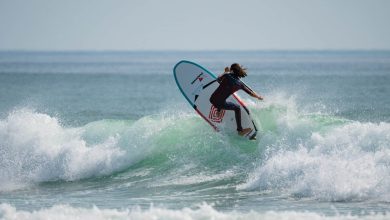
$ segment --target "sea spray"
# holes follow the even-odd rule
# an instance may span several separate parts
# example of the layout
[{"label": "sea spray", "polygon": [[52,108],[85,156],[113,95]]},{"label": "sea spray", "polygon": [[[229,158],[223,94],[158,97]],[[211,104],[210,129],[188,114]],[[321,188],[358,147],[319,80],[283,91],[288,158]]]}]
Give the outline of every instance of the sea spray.
[{"label": "sea spray", "polygon": [[[389,191],[390,187],[390,148],[390,124],[386,123],[375,124],[369,123],[352,122],[335,127],[326,132],[317,132],[313,129],[309,138],[302,138],[299,144],[285,139],[281,145],[278,141],[279,149],[272,151],[266,160],[260,162],[257,167],[250,174],[246,182],[237,187],[242,190],[269,190],[288,194],[295,197],[311,197],[321,200],[331,201],[370,200],[390,201]],[[269,146],[272,147],[272,141],[268,140]]]},{"label": "sea spray", "polygon": [[63,128],[56,118],[27,109],[22,109],[10,113],[6,119],[0,121],[0,165],[1,190],[6,190],[6,185],[9,186],[13,184],[25,184],[37,182],[52,181],[61,179],[70,181],[97,175],[102,175],[109,174],[113,170],[120,169],[124,165],[117,161],[125,156],[125,152],[117,147],[117,137],[111,136],[99,143],[91,145],[81,138],[82,128]]}]

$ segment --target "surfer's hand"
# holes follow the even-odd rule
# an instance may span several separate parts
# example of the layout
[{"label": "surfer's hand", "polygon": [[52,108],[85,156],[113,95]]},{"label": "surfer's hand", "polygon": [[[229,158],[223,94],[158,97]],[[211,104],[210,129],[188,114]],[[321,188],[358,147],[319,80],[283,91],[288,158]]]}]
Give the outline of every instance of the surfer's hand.
[{"label": "surfer's hand", "polygon": [[258,99],[259,100],[263,100],[263,97],[254,92],[253,91],[252,96]]},{"label": "surfer's hand", "polygon": [[255,97],[259,100],[263,100],[263,97],[255,93]]}]

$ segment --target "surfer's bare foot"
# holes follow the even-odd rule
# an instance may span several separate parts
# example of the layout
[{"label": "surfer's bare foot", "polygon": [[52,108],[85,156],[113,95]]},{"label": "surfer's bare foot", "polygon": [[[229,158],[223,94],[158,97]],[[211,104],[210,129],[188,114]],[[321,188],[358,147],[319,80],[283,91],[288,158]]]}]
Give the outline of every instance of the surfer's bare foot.
[{"label": "surfer's bare foot", "polygon": [[250,128],[246,128],[240,131],[238,131],[238,133],[241,137],[242,136],[252,131],[252,129]]}]

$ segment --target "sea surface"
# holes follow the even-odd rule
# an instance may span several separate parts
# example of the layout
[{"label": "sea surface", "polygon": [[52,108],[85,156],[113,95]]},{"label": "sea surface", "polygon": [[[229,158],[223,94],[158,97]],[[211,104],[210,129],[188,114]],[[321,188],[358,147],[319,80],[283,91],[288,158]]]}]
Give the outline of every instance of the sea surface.
[{"label": "sea surface", "polygon": [[[0,55],[0,219],[333,219],[390,219],[390,51],[174,51],[114,52],[108,51],[86,52],[44,52],[2,51]],[[264,97],[264,101],[258,101],[241,92],[237,93],[247,104],[260,131],[257,141],[249,141],[243,138],[216,132],[196,114],[176,86],[172,69],[181,59],[196,62],[217,74],[232,63],[237,62],[248,68],[248,76],[243,80]]]}]

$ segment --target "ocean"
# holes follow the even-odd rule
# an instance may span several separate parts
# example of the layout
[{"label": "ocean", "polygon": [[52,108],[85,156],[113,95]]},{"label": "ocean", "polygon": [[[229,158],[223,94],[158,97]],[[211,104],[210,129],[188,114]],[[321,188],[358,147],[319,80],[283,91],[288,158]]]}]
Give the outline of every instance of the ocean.
[{"label": "ocean", "polygon": [[[136,51],[130,52],[108,51],[85,52],[69,51],[46,52],[4,51],[0,53],[0,219],[333,219],[390,219],[390,51]],[[260,102],[239,91],[239,96],[246,102],[259,129],[258,140],[252,142],[240,137],[215,132],[190,106],[180,92],[173,77],[172,69],[179,60],[191,60],[218,74],[235,61],[248,68],[248,76],[242,80],[265,98]]]}]

